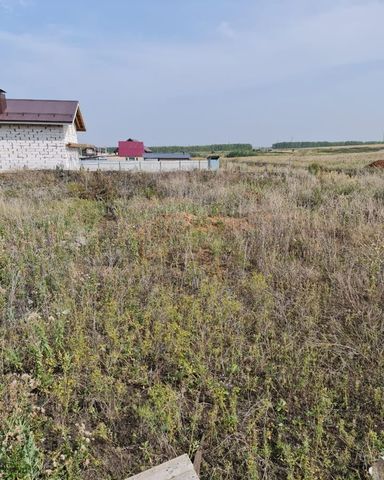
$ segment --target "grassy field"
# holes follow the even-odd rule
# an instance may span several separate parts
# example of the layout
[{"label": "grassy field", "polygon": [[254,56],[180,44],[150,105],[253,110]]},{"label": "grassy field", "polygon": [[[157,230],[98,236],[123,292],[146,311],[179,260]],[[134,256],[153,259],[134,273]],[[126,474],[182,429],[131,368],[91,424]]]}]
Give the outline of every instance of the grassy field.
[{"label": "grassy field", "polygon": [[97,174],[54,172],[27,172],[0,175],[0,476],[1,480],[70,479],[120,480],[185,452],[192,457],[200,446],[203,452],[201,479],[285,479],[289,480],[366,479],[368,466],[384,451],[384,172],[362,168],[379,154],[373,153],[356,157],[280,157],[264,165],[263,160],[229,160],[220,173],[128,174]]},{"label": "grassy field", "polygon": [[[375,144],[337,146],[302,148],[254,148],[250,145],[245,145],[238,144],[228,145],[223,149],[224,145],[210,146],[218,148],[206,149],[203,147],[196,147],[197,149],[185,147],[175,147],[177,151],[186,151],[192,154],[193,157],[204,158],[213,153],[220,155],[223,159],[228,158],[232,160],[243,158],[258,160],[258,161],[281,158],[302,160],[305,156],[307,160],[314,156],[318,160],[324,156],[329,157],[337,155],[345,161],[353,154],[357,154],[360,159],[364,159],[363,154],[369,158],[370,154],[379,153],[382,160],[384,153],[384,144],[377,143]],[[164,147],[164,151],[176,151],[171,147]],[[158,147],[152,147],[155,151]]]},{"label": "grassy field", "polygon": [[257,168],[264,167],[268,170],[277,167],[302,168],[313,168],[338,171],[343,170],[353,170],[353,173],[360,173],[355,169],[360,170],[375,161],[384,159],[384,145],[378,147],[377,145],[371,148],[366,146],[362,147],[325,148],[321,149],[305,149],[290,151],[284,150],[263,154],[253,157],[224,158],[221,160],[224,168],[241,171],[251,171]]}]

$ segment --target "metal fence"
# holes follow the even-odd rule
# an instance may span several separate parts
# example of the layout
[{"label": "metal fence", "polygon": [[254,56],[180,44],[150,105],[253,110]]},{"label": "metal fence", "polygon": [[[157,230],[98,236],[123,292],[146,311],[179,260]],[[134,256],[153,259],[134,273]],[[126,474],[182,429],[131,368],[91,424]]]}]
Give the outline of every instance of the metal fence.
[{"label": "metal fence", "polygon": [[81,167],[86,170],[93,171],[110,171],[161,172],[183,171],[202,170],[218,170],[219,166],[219,160],[168,160],[154,160],[134,161],[124,160],[118,161],[100,158],[102,159],[81,160]]}]

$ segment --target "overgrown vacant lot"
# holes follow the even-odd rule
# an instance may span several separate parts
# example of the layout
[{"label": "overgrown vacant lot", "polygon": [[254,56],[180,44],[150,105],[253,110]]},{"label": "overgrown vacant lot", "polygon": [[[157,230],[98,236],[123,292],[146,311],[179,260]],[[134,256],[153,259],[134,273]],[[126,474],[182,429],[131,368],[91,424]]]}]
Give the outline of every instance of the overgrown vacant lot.
[{"label": "overgrown vacant lot", "polygon": [[60,479],[119,480],[183,453],[193,456],[200,445],[203,449],[202,479],[364,479],[370,464],[384,451],[384,228],[384,173],[362,169],[348,174],[311,168],[286,166],[239,173],[233,172],[150,175],[106,174],[24,173],[0,176],[0,311],[1,315],[0,402],[0,478],[8,480]]}]

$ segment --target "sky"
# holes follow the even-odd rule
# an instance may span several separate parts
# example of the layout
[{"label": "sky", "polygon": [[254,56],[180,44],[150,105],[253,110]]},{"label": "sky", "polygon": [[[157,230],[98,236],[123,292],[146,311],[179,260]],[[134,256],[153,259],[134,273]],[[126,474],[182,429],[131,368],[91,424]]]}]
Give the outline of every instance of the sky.
[{"label": "sky", "polygon": [[10,98],[79,99],[88,132],[81,135],[81,141],[102,145],[116,145],[118,141],[130,137],[142,139],[148,145],[184,145],[246,142],[258,146],[267,146],[278,141],[352,140],[383,140],[384,131],[384,0],[67,0],[63,2],[52,0],[0,0],[0,85]]}]

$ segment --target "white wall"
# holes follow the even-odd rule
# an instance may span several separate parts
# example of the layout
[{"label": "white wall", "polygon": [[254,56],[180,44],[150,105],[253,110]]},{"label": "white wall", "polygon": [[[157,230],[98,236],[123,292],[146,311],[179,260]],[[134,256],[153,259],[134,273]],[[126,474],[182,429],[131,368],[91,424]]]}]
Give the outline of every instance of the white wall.
[{"label": "white wall", "polygon": [[196,170],[210,170],[210,165],[208,160],[197,160],[167,161],[148,160],[142,161],[132,161],[98,160],[91,160],[82,160],[81,163],[82,167],[86,170],[93,171],[101,170],[102,171],[132,171],[155,172],[189,171]]},{"label": "white wall", "polygon": [[0,171],[15,170],[24,168],[31,169],[53,169],[57,166],[61,166],[66,169],[76,169],[80,167],[79,152],[75,149],[68,149],[67,143],[77,143],[77,132],[74,125],[22,125],[0,124]]}]

